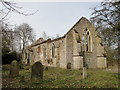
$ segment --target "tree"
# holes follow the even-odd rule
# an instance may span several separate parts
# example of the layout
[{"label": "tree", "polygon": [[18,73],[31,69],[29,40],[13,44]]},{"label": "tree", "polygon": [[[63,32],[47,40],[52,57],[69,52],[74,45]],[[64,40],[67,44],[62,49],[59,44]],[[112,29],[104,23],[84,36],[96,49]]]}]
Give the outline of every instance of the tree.
[{"label": "tree", "polygon": [[27,23],[24,23],[20,25],[21,26],[16,27],[15,31],[17,40],[17,42],[20,46],[20,51],[24,52],[25,47],[33,43],[35,39],[35,36],[33,30]]},{"label": "tree", "polygon": [[[0,30],[2,31],[1,36],[2,40],[0,40],[1,43],[2,41],[2,51],[1,49],[2,53],[2,58],[3,56],[2,60],[5,62],[9,62],[7,63],[11,62],[12,59],[18,59],[18,56],[20,56],[22,50],[24,51],[25,46],[33,41],[32,38],[31,41],[29,37],[28,41],[23,40],[25,41],[23,43],[20,32],[16,31],[18,32],[14,31],[14,29],[11,29],[7,26],[9,25],[5,23],[6,19],[7,16],[12,12],[20,14],[26,16],[30,15],[34,15],[37,11],[32,13],[28,13],[21,11],[22,9],[22,7],[19,7],[14,1],[0,0],[0,5],[2,8],[0,10],[0,15],[1,13],[2,17],[0,17]],[[27,36],[29,36],[28,34],[26,37],[27,40]],[[25,33],[24,35],[26,35]],[[19,58],[20,60],[20,57]]]},{"label": "tree", "polygon": [[91,20],[96,26],[98,31],[100,32],[101,36],[103,36],[103,40],[106,41],[108,41],[109,45],[107,46],[111,46],[119,44],[115,42],[119,42],[118,38],[120,34],[119,29],[120,31],[120,16],[119,18],[120,14],[120,1],[113,0],[113,1],[108,0],[108,1],[101,2],[101,5],[98,7],[96,7],[92,10],[94,10],[92,14]]},{"label": "tree", "polygon": [[12,52],[13,50],[13,37],[14,39],[13,34],[13,30],[9,28],[9,27],[6,23],[5,25],[1,25],[0,31],[1,30],[2,31],[1,36],[2,34],[2,48],[9,48]]},{"label": "tree", "polygon": [[120,24],[119,21],[120,23],[120,16],[119,18],[120,14],[120,1],[112,0],[113,1],[107,0],[103,2],[102,1],[99,7],[96,7],[93,9],[94,11],[92,14],[91,20],[93,20],[91,21],[97,24],[97,27],[109,27],[107,28],[112,27],[117,27],[115,26]]},{"label": "tree", "polygon": [[46,40],[50,37],[45,33],[47,32],[43,32],[42,37],[45,41]]},{"label": "tree", "polygon": [[[92,15],[91,20],[95,26],[96,26],[98,31],[99,31],[100,36],[102,37],[103,43],[106,48],[105,49],[107,52],[108,57],[110,57],[110,53],[111,53],[111,57],[113,57],[115,56],[112,56],[113,49],[117,48],[118,47],[120,42],[119,40],[120,36],[120,31],[119,33],[120,27],[120,1],[115,0],[109,1],[111,0],[108,0],[101,2],[100,6],[93,8],[93,12]],[[112,59],[114,58],[110,58]]]},{"label": "tree", "polygon": [[21,57],[21,54],[24,53],[24,50],[27,45],[29,45],[34,42],[35,38],[34,33],[32,29],[28,24],[24,23],[20,25],[21,26],[16,27],[15,31],[14,29],[10,29],[7,24],[6,26],[2,25],[0,28],[0,29],[2,32],[1,36],[2,38],[2,60],[5,65],[5,63],[7,64],[11,62],[11,61],[15,59],[19,61],[20,61]]},{"label": "tree", "polygon": [[0,4],[2,7],[2,9],[0,9],[0,13],[3,14],[3,15],[0,20],[0,21],[4,21],[7,16],[8,16],[10,12],[14,12],[25,16],[32,15],[34,15],[38,10],[36,12],[30,13],[26,13],[21,11],[22,7],[20,7],[17,5],[18,4],[13,1],[1,0],[0,0]]},{"label": "tree", "polygon": [[15,48],[13,48],[17,45],[14,45],[14,39],[15,41],[14,37],[15,35],[13,30],[9,28],[7,24],[5,26],[0,24],[0,30],[2,31],[1,34],[1,40],[2,38],[1,42],[2,40],[1,45],[2,43],[1,47],[2,51],[1,49],[2,53],[2,62],[3,64],[7,64],[11,63],[12,60],[16,60],[19,61],[20,60],[19,53],[15,51]]}]

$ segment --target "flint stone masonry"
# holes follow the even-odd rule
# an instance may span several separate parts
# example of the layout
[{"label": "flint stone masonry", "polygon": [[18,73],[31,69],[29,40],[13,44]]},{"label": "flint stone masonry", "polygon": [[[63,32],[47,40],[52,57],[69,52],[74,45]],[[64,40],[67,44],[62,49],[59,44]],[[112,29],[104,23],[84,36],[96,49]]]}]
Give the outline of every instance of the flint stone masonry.
[{"label": "flint stone masonry", "polygon": [[20,68],[18,62],[15,60],[11,62],[10,67],[10,75],[9,73],[10,77],[14,77],[19,76],[19,70]]},{"label": "flint stone masonry", "polygon": [[70,64],[71,62],[71,69],[78,69],[83,68],[83,51],[85,51],[86,57],[86,63],[88,68],[106,68],[107,64],[106,57],[103,55],[105,52],[104,48],[102,44],[102,41],[96,30],[96,29],[90,22],[90,21],[83,17],[65,34],[65,35],[61,37],[51,40],[52,39],[44,40],[41,38],[39,38],[36,42],[25,48],[26,51],[24,55],[23,53],[23,61],[26,65],[27,64],[33,65],[34,63],[39,61],[40,62],[45,66],[54,67],[67,68],[69,62]]}]

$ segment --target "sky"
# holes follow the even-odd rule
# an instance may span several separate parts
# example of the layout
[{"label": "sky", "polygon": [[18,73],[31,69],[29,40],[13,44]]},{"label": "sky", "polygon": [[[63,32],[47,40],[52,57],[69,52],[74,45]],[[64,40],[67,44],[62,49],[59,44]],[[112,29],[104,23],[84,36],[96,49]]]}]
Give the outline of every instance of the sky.
[{"label": "sky", "polygon": [[33,29],[35,33],[37,39],[42,36],[43,32],[47,32],[45,33],[50,37],[56,37],[57,33],[58,34],[61,36],[62,36],[67,32],[68,32],[71,27],[82,17],[86,17],[88,20],[90,17],[92,12],[94,12],[89,8],[92,8],[99,5],[101,3],[99,2],[31,2],[25,1],[27,2],[17,2],[17,5],[24,8],[21,9],[21,11],[27,13],[32,13],[38,11],[38,12],[33,15],[26,16],[20,15],[16,13],[10,13],[8,17],[7,15],[7,18],[10,24],[18,26],[19,25],[23,23],[28,23]]}]

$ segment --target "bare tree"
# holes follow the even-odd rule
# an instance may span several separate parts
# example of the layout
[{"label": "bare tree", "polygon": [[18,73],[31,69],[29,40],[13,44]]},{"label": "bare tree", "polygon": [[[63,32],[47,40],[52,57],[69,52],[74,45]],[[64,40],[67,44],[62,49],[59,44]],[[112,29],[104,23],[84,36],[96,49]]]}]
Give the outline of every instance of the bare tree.
[{"label": "bare tree", "polygon": [[21,54],[17,53],[15,48],[16,46],[14,42],[15,40],[15,34],[13,29],[9,29],[11,28],[6,24],[7,25],[0,25],[1,36],[1,40],[0,40],[2,45],[1,46],[2,51],[1,49],[2,52],[1,51],[0,53],[2,53],[2,56],[1,54],[2,58],[3,63],[9,63],[12,61],[10,60],[17,59],[15,60],[20,60],[20,58],[21,57],[17,56]]},{"label": "bare tree", "polygon": [[98,31],[99,31],[99,34],[101,35],[103,42],[104,47],[105,45],[105,49],[107,53],[107,57],[110,57],[111,61],[113,58],[113,53],[112,51],[117,49],[114,48],[119,48],[120,40],[119,41],[120,35],[120,1],[118,0],[106,0],[102,2],[101,2],[100,6],[98,6],[94,8],[93,7],[93,11],[92,15],[91,20],[95,25],[96,26]]},{"label": "bare tree", "polygon": [[101,2],[100,6],[98,6],[92,9],[94,10],[92,14],[91,20],[95,25],[96,23],[97,27],[108,27],[106,28],[111,27],[115,27],[117,23],[118,25],[120,21],[120,16],[119,18],[120,14],[120,1],[118,0],[119,1],[115,0],[106,0],[102,2]]},{"label": "bare tree", "polygon": [[9,27],[6,23],[6,25],[2,25],[0,29],[1,30],[2,40],[2,48],[9,48],[12,52],[13,50],[13,44],[12,46],[13,42],[13,36],[12,29],[9,29]]},{"label": "bare tree", "polygon": [[118,43],[119,42],[118,39],[120,36],[119,37],[120,33],[119,31],[120,29],[120,1],[114,0],[110,1],[112,0],[107,0],[103,2],[101,2],[100,6],[94,8],[93,11],[91,19],[92,22],[96,25],[97,29],[100,33],[103,38],[103,39],[106,45],[107,44],[108,46],[112,46]]},{"label": "bare tree", "polygon": [[7,16],[8,16],[10,12],[13,12],[24,15],[25,16],[31,15],[35,14],[38,10],[32,13],[28,13],[20,11],[22,10],[22,7],[20,7],[17,5],[18,4],[12,1],[2,0],[0,0],[0,4],[2,7],[2,9],[0,9],[0,14],[2,14],[3,15],[1,19],[0,20],[0,21],[4,21]]},{"label": "bare tree", "polygon": [[22,48],[22,53],[24,51],[25,47],[33,43],[35,39],[35,36],[33,30],[28,24],[24,23],[19,26],[17,27],[16,28],[15,32],[17,37],[15,38],[17,38],[17,42],[18,42],[20,46],[20,51]]},{"label": "bare tree", "polygon": [[[5,23],[6,19],[7,16],[12,12],[20,14],[26,16],[35,14],[38,11],[31,13],[27,13],[22,11],[22,7],[19,7],[14,1],[0,0],[0,8],[1,6],[0,11],[0,31],[2,32],[1,36],[2,40],[0,40],[1,43],[2,41],[2,54],[4,51],[6,56],[8,54],[6,53],[13,52],[20,52],[17,54],[20,54],[22,50],[22,52],[23,52],[26,45],[28,45],[32,43],[34,39],[34,36],[32,32],[33,32],[31,27],[28,25],[27,24],[23,25],[24,28],[21,27],[23,26],[20,26],[16,28],[17,30],[11,29],[9,29],[11,28],[7,26],[9,25]],[[4,54],[1,55],[4,56]],[[17,29],[21,29],[19,30]]]},{"label": "bare tree", "polygon": [[10,59],[10,58],[5,56],[9,55],[8,56],[10,55],[11,57],[11,61],[13,57],[17,58],[17,60],[21,60],[21,56],[24,52],[24,50],[26,46],[32,44],[30,43],[34,42],[35,38],[34,33],[32,29],[28,24],[24,23],[20,25],[21,26],[16,27],[15,31],[14,29],[10,29],[9,26],[5,25],[6,26],[1,25],[3,26],[0,26],[0,30],[2,31],[1,33],[2,43],[1,47],[2,45],[1,49],[2,47],[2,57],[4,57],[3,60],[5,62],[11,62],[9,61]]},{"label": "bare tree", "polygon": [[47,32],[43,32],[42,37],[45,41],[46,40],[50,37],[45,33]]}]

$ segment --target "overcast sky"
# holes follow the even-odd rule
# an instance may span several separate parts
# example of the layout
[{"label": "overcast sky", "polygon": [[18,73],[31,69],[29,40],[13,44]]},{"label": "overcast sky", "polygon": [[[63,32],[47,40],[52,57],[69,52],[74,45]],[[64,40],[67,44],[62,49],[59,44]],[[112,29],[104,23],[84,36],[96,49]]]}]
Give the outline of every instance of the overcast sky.
[{"label": "overcast sky", "polygon": [[60,34],[62,36],[79,20],[82,16],[87,18],[88,19],[89,19],[92,12],[93,11],[89,8],[92,8],[99,5],[101,3],[99,2],[17,2],[18,6],[24,7],[22,9],[22,11],[29,13],[35,12],[36,10],[40,10],[37,13],[31,16],[25,16],[14,13],[12,13],[7,17],[10,24],[15,25],[13,24],[19,25],[23,23],[28,23],[33,29],[37,37],[37,39],[43,35],[41,34],[45,31],[47,35],[51,37],[54,36],[55,38],[56,34]]}]

